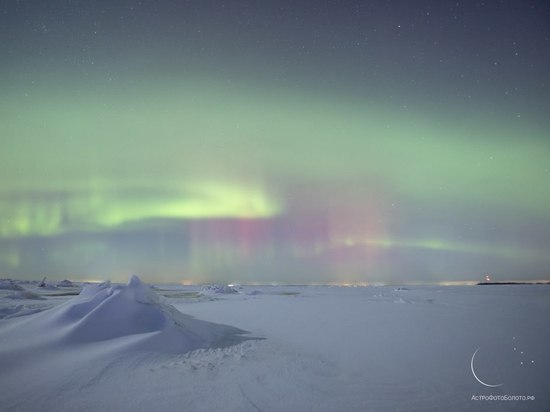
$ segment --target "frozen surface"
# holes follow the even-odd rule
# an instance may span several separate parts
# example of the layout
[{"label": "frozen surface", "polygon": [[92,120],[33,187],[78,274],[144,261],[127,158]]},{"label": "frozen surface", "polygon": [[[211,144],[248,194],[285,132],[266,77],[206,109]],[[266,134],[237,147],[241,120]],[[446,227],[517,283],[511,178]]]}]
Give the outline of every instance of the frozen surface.
[{"label": "frozen surface", "polygon": [[[540,285],[464,287],[239,287],[235,293],[207,293],[199,287],[157,286],[152,290],[133,277],[127,286],[87,285],[79,296],[48,296],[44,290],[45,301],[6,299],[13,290],[4,290],[0,296],[0,311],[21,313],[0,321],[0,405],[8,411],[63,410],[310,411],[376,411],[505,410],[548,411],[550,379],[549,286]],[[480,400],[487,396],[534,396],[536,400]],[[499,387],[488,387],[477,381],[472,370],[482,382]]]}]

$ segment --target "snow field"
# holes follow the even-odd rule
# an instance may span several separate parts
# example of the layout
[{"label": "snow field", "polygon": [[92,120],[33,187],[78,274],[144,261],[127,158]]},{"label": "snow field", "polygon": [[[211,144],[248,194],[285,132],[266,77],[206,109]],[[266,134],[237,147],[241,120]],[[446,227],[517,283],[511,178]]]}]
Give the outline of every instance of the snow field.
[{"label": "snow field", "polygon": [[[550,305],[547,286],[421,287],[239,287],[238,293],[201,293],[200,288],[157,286],[154,291],[133,278],[127,286],[97,285],[84,288],[80,296],[66,299],[49,311],[0,321],[0,368],[1,402],[8,411],[63,410],[306,411],[365,411],[516,410],[543,411],[549,404],[550,334],[546,323]],[[474,401],[472,395],[536,395],[536,401]],[[504,382],[500,388],[487,388],[475,380],[470,369],[471,356],[479,348],[475,361],[478,375],[489,382]]]}]

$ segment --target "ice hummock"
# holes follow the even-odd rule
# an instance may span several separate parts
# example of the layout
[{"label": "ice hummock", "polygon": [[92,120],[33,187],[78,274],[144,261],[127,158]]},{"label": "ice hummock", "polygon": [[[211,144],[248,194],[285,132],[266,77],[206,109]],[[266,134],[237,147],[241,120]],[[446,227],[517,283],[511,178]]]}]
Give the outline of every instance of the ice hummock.
[{"label": "ice hummock", "polygon": [[206,285],[201,288],[201,293],[206,295],[211,294],[238,294],[239,292],[237,289],[232,286],[228,285],[210,284],[212,285]]},{"label": "ice hummock", "polygon": [[67,279],[65,279],[57,283],[57,287],[75,287],[75,284],[69,280]]},{"label": "ice hummock", "polygon": [[241,342],[246,339],[243,335],[247,332],[234,327],[202,321],[182,313],[170,305],[166,304],[151,288],[134,275],[130,279],[127,285],[113,285],[109,282],[86,285],[79,295],[56,307],[21,321],[10,328],[10,333],[20,333],[31,338],[36,345],[44,347],[61,347],[100,342],[107,346],[111,342],[115,350],[141,350],[171,353],[185,353],[196,349],[225,347]]},{"label": "ice hummock", "polygon": [[25,289],[19,285],[12,280],[10,279],[0,279],[0,290],[4,290],[21,291]]},{"label": "ice hummock", "polygon": [[45,300],[45,298],[34,292],[26,290],[18,290],[13,293],[5,296],[6,299],[17,300]]}]

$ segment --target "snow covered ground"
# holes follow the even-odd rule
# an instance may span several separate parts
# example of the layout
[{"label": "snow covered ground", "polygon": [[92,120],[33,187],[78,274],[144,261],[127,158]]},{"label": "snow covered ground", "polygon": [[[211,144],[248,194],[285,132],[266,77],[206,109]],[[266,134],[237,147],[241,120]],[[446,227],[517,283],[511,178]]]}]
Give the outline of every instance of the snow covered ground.
[{"label": "snow covered ground", "polygon": [[436,411],[507,410],[546,411],[550,409],[550,289],[548,285],[381,287],[293,287],[247,286],[229,287],[147,286],[132,277],[128,285],[86,285],[81,293],[79,284],[42,288],[34,284],[0,281],[0,409],[10,411],[153,411]]}]

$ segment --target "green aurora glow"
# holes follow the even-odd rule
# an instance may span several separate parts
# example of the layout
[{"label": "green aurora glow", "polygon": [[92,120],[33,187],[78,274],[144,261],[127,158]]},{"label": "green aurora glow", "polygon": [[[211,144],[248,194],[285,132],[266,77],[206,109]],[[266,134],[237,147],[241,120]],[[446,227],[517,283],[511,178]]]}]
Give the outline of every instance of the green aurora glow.
[{"label": "green aurora glow", "polygon": [[[149,56],[141,49],[121,57],[116,64],[106,57],[84,74],[73,66],[40,65],[21,73],[5,66],[1,86],[0,117],[2,128],[0,159],[0,269],[5,275],[100,276],[107,271],[115,277],[132,269],[163,280],[312,281],[436,279],[444,272],[447,280],[480,278],[484,271],[500,273],[503,278],[545,278],[549,274],[550,148],[547,119],[521,102],[496,102],[489,86],[469,105],[459,98],[442,104],[446,91],[398,88],[388,97],[374,79],[352,92],[359,75],[350,70],[351,79],[331,86],[315,77],[307,81],[307,64],[299,63],[291,76],[299,86],[274,75],[256,60],[250,65],[228,58],[225,72],[215,66],[224,56],[204,60],[207,71],[192,65],[178,72],[181,63],[167,64],[162,54]],[[476,264],[461,266],[461,262],[473,258]],[[149,59],[140,69],[131,64]],[[399,76],[388,72],[386,83]],[[25,67],[17,57],[13,67]],[[543,93],[532,100],[547,101]]]}]

